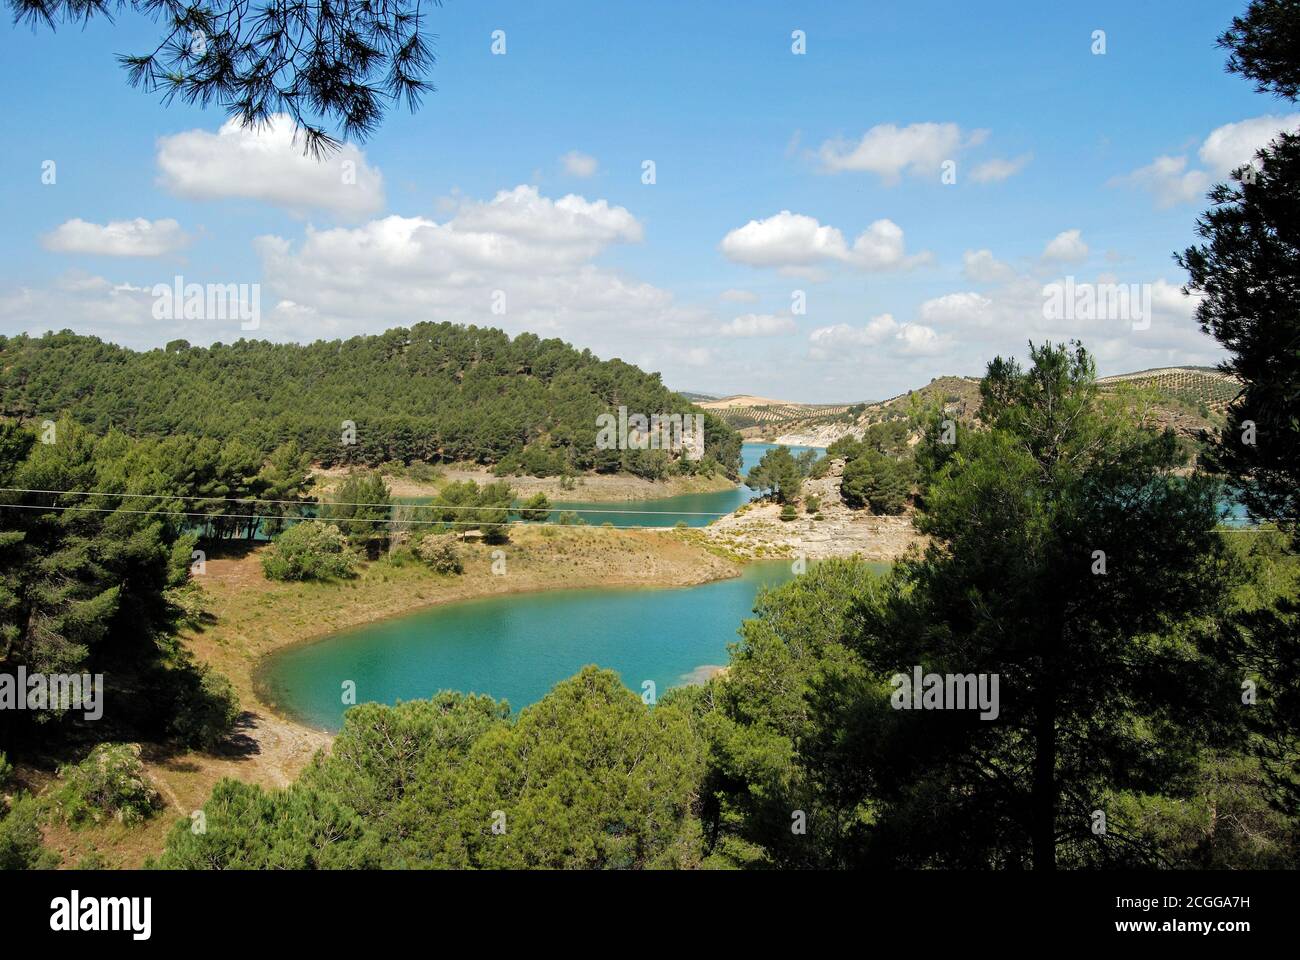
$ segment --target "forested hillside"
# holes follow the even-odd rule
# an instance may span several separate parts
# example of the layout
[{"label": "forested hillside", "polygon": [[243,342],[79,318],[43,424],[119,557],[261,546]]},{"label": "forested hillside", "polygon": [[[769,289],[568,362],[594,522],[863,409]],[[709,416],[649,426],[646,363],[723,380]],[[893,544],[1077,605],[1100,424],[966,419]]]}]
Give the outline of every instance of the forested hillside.
[{"label": "forested hillside", "polygon": [[[246,340],[204,348],[175,340],[162,349],[138,352],[66,331],[39,337],[0,337],[0,415],[32,420],[53,419],[65,414],[100,435],[115,427],[133,436],[195,435],[225,441],[239,439],[266,456],[282,444],[293,440],[319,464],[377,464],[387,461],[469,461],[506,466],[539,475],[626,470],[656,479],[668,472],[724,471],[734,477],[739,464],[740,437],[718,418],[705,413],[705,458],[693,461],[652,450],[597,450],[597,417],[622,407],[643,415],[699,412],[688,400],[666,388],[658,377],[619,360],[603,360],[560,341],[523,334],[513,338],[496,329],[422,323],[377,335],[299,345]],[[344,443],[345,423],[355,424],[355,443]]]}]

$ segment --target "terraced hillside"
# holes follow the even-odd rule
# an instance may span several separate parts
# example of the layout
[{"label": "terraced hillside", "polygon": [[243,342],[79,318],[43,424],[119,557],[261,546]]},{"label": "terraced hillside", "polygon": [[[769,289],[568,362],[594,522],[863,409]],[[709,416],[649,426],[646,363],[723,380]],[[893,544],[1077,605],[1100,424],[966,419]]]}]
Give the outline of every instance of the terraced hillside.
[{"label": "terraced hillside", "polygon": [[[849,433],[858,434],[871,423],[907,415],[913,407],[939,405],[959,419],[973,418],[980,406],[979,378],[948,376],[936,378],[923,387],[881,401],[846,404],[802,404],[741,395],[701,403],[747,438],[798,445],[824,446]],[[1153,389],[1157,396],[1158,421],[1190,439],[1221,425],[1227,407],[1241,387],[1238,381],[1210,367],[1172,367],[1152,369],[1102,378],[1098,381],[1102,389],[1113,390],[1122,386]]]},{"label": "terraced hillside", "polygon": [[1186,405],[1208,420],[1214,420],[1223,417],[1230,402],[1235,398],[1242,384],[1236,379],[1210,367],[1173,367],[1154,369],[1102,378],[1097,382],[1104,387],[1112,387],[1120,383],[1144,387],[1152,387],[1171,401]]},{"label": "terraced hillside", "polygon": [[759,403],[743,402],[763,399],[748,397],[732,397],[698,404],[703,408],[711,410],[744,436],[767,437],[774,428],[779,432],[789,432],[834,423],[852,424],[856,418],[855,409],[860,410],[863,405],[837,404],[826,405],[772,402]]},{"label": "terraced hillside", "polygon": [[906,415],[914,404],[938,403],[962,415],[972,415],[978,407],[978,379],[963,377],[938,377],[924,387],[880,401],[838,404],[805,404],[767,400],[750,396],[729,397],[700,405],[718,416],[748,439],[758,439],[797,445],[825,446],[848,433],[859,432],[871,423]]}]

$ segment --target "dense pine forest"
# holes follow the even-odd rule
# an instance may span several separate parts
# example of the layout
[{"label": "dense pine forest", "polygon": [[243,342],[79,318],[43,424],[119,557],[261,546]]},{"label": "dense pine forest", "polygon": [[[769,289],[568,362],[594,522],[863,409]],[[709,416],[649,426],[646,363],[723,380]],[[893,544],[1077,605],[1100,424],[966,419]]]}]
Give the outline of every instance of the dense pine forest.
[{"label": "dense pine forest", "polygon": [[715,416],[705,413],[705,455],[698,461],[656,450],[597,449],[597,418],[623,407],[646,416],[699,413],[688,400],[666,388],[658,377],[617,359],[605,361],[558,340],[450,324],[421,323],[378,335],[300,345],[246,340],[204,348],[176,340],[161,349],[138,352],[66,331],[39,336],[0,337],[0,415],[25,420],[55,419],[66,414],[98,435],[115,428],[137,438],[189,434],[224,442],[237,440],[265,458],[286,442],[294,442],[320,465],[376,465],[389,461],[472,461],[541,476],[625,470],[654,480],[675,472],[720,472],[736,477],[741,437]]},{"label": "dense pine forest", "polygon": [[[833,446],[845,503],[910,525],[923,536],[883,572],[857,554],[808,563],[785,552],[793,579],[759,594],[722,671],[647,698],[612,671],[589,664],[525,707],[455,689],[387,706],[329,679],[345,710],[340,734],[287,777],[255,782],[237,769],[205,782],[199,808],[187,810],[151,783],[147,764],[252,754],[237,688],[189,647],[232,610],[202,583],[206,550],[256,558],[226,592],[302,640],[318,628],[329,589],[382,615],[366,589],[472,578],[470,549],[493,550],[489,581],[528,561],[497,546],[534,531],[550,577],[589,558],[610,579],[600,547],[618,532],[593,525],[588,540],[564,539],[561,522],[512,529],[511,518],[541,523],[551,514],[545,494],[517,503],[509,480],[449,482],[428,505],[398,502],[378,469],[357,470],[318,503],[311,466],[468,460],[538,474],[628,470],[643,475],[738,469],[739,436],[709,416],[704,459],[597,448],[597,417],[621,406],[647,413],[695,412],[689,401],[631,365],[533,336],[437,323],[309,346],[255,342],[134,352],[70,332],[0,340],[0,673],[104,674],[109,708],[95,718],[51,702],[0,712],[0,869],[57,865],[52,836],[107,823],[119,839],[147,821],[168,826],[146,863],[164,869],[440,868],[1022,870],[1295,868],[1300,862],[1300,211],[1300,132],[1281,134],[1213,190],[1193,244],[1175,256],[1197,301],[1195,322],[1224,349],[1222,371],[1240,385],[1218,429],[1192,449],[1125,391],[1104,388],[1087,344],[1043,342],[987,360],[968,419],[918,405],[919,433],[887,420]],[[1292,104],[1300,100],[1300,2],[1255,0],[1220,38],[1231,71]],[[789,511],[820,460],[782,448],[765,454],[748,479]],[[921,693],[921,676],[994,683],[991,711]],[[636,576],[647,578],[668,544],[714,553],[685,530],[660,528],[637,558]],[[299,613],[257,590],[270,580],[293,584]],[[1224,523],[1228,499],[1245,505],[1248,523]],[[267,653],[249,642],[226,665]],[[253,542],[259,520],[274,542]]]}]

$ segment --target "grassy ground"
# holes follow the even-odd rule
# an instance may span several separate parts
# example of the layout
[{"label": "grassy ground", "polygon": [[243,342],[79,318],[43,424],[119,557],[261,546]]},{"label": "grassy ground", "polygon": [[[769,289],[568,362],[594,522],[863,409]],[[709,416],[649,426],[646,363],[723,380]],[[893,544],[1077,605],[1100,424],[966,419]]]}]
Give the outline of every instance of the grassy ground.
[{"label": "grassy ground", "polygon": [[[471,542],[460,545],[466,568],[461,576],[439,576],[415,560],[398,565],[386,559],[366,564],[356,579],[322,583],[279,583],[265,580],[258,556],[263,546],[210,554],[200,583],[212,621],[201,630],[187,633],[182,639],[195,655],[231,678],[245,711],[234,734],[220,752],[172,751],[146,743],[143,755],[149,774],[167,805],[145,824],[130,828],[114,823],[74,830],[57,825],[46,828],[45,845],[63,856],[63,866],[135,867],[160,852],[174,823],[200,808],[216,782],[226,776],[272,788],[288,786],[318,749],[329,746],[330,736],[284,718],[260,698],[253,679],[257,662],[271,651],[345,628],[409,612],[430,605],[481,596],[566,588],[643,585],[684,586],[738,575],[739,566],[672,531],[645,531],[592,527],[515,527],[510,542],[499,547]],[[22,771],[22,785],[37,792],[55,785],[51,774],[30,769]],[[493,550],[503,550],[505,573],[493,574]]]}]

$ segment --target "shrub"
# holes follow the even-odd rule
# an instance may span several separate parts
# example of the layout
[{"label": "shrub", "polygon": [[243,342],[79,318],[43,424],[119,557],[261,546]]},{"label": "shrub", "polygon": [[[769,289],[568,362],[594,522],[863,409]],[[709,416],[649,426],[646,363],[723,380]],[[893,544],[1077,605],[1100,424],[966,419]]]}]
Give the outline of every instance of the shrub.
[{"label": "shrub", "polygon": [[787,503],[782,508],[780,514],[780,520],[788,522],[797,518],[797,511],[793,503]]},{"label": "shrub", "polygon": [[222,741],[233,728],[241,713],[238,697],[229,678],[205,665],[179,670],[180,682],[176,684],[177,693],[171,728],[173,734],[187,746],[210,750]]},{"label": "shrub", "polygon": [[809,514],[816,514],[820,509],[820,497],[815,495],[808,495],[805,499],[805,512]]},{"label": "shrub", "polygon": [[319,580],[353,575],[356,560],[348,549],[347,541],[337,526],[313,520],[297,523],[276,538],[272,545],[262,554],[262,564],[265,575],[271,580],[290,581]]},{"label": "shrub", "polygon": [[392,568],[402,568],[416,563],[420,560],[410,545],[395,546],[390,544],[390,548],[383,556],[380,562]]},{"label": "shrub", "polygon": [[416,554],[436,572],[444,574],[461,574],[463,570],[463,563],[455,545],[455,535],[449,534],[430,533],[423,537],[415,546]]},{"label": "shrub", "polygon": [[4,786],[12,775],[13,769],[12,765],[8,763],[6,755],[4,751],[0,751],[0,789]]},{"label": "shrub", "polygon": [[846,504],[857,509],[868,505],[872,512],[879,514],[897,514],[903,512],[910,490],[911,478],[908,464],[899,462],[875,450],[868,450],[845,466],[840,492]]},{"label": "shrub", "polygon": [[442,472],[433,465],[423,461],[415,461],[409,465],[407,472],[409,477],[416,482],[427,483],[432,482],[438,479],[442,476]]},{"label": "shrub", "polygon": [[561,511],[557,518],[557,522],[562,525],[586,525],[586,521],[582,519],[580,515],[573,511]]},{"label": "shrub", "polygon": [[75,827],[88,822],[98,823],[110,817],[129,825],[141,822],[162,806],[159,794],[149,781],[142,764],[138,744],[98,744],[80,764],[59,768],[59,775],[66,782],[56,795],[56,803],[62,818]]},{"label": "shrub", "polygon": [[549,514],[551,505],[549,499],[544,493],[538,492],[523,503],[518,510],[521,520],[537,522],[545,521]]},{"label": "shrub", "polygon": [[24,795],[15,800],[7,814],[0,815],[0,870],[51,869],[58,865],[58,856],[44,849],[41,843],[42,836],[39,824],[40,805],[34,798]]}]

